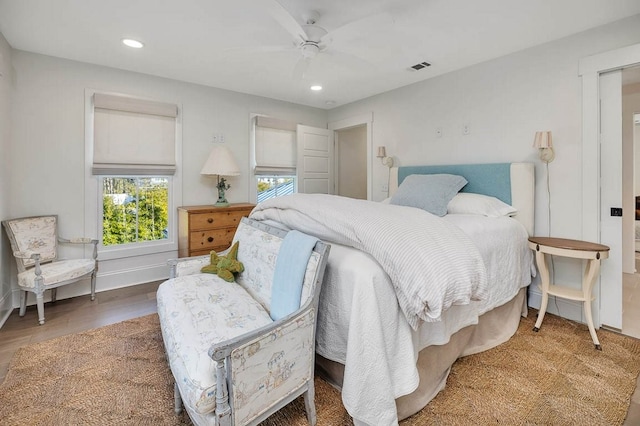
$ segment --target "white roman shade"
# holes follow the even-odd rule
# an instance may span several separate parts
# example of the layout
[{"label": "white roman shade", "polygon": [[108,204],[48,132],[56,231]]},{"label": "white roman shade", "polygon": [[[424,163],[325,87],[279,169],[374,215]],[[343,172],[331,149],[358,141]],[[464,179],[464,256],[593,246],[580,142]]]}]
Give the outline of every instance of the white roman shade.
[{"label": "white roman shade", "polygon": [[256,163],[254,171],[255,175],[267,175],[271,176],[292,175],[296,175],[296,124],[277,119],[262,116],[256,117],[255,134],[255,159]]},{"label": "white roman shade", "polygon": [[94,98],[94,137],[92,174],[97,175],[174,175],[176,167],[175,146],[177,106],[173,104],[138,99],[129,97],[95,93]]}]

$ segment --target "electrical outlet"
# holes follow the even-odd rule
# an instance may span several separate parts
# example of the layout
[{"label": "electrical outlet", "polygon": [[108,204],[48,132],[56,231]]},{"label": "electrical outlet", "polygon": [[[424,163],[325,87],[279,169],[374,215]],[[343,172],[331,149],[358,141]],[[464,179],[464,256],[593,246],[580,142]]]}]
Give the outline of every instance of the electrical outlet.
[{"label": "electrical outlet", "polygon": [[225,141],[225,137],[224,133],[214,133],[212,137],[212,143],[224,143]]},{"label": "electrical outlet", "polygon": [[469,135],[470,133],[470,128],[469,124],[463,124],[462,127],[462,134],[465,135]]},{"label": "electrical outlet", "polygon": [[437,127],[435,131],[436,138],[437,136],[438,138],[442,137],[443,133],[443,131],[442,127]]},{"label": "electrical outlet", "polygon": [[388,185],[387,184],[383,184],[382,186],[381,184],[381,189],[383,192],[387,192],[389,189]]}]

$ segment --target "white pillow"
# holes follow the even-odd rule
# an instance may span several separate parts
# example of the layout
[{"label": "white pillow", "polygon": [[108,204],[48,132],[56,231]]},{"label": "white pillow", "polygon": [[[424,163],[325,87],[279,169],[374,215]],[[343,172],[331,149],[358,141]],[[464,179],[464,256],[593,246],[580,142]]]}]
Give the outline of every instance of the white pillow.
[{"label": "white pillow", "polygon": [[447,214],[470,214],[483,215],[489,217],[513,216],[517,213],[517,209],[509,205],[494,197],[480,194],[470,193],[457,193],[448,204],[447,209]]}]

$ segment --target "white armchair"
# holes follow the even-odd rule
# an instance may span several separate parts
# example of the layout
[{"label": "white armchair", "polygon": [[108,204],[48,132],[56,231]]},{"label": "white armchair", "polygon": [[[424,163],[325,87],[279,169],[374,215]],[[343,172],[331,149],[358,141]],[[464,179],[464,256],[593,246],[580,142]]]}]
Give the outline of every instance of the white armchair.
[{"label": "white armchair", "polygon": [[[97,250],[98,239],[80,238],[66,239],[58,237],[57,230],[57,215],[48,215],[13,219],[2,222],[8,236],[18,269],[18,286],[21,290],[20,297],[20,316],[24,316],[26,309],[27,292],[33,292],[36,296],[39,323],[44,325],[44,291],[51,289],[52,302],[55,302],[57,287],[79,281],[87,277],[91,276],[91,300],[95,299],[96,274],[98,269]],[[58,243],[73,244],[93,244],[93,254],[91,259],[82,258],[78,259],[58,260]]]}]

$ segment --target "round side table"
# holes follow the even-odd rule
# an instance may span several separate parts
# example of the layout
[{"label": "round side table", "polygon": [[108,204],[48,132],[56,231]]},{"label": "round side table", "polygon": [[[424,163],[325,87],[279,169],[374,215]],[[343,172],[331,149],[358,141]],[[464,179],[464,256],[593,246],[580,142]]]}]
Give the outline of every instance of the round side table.
[{"label": "round side table", "polygon": [[[536,263],[540,272],[542,297],[541,306],[535,326],[533,330],[537,332],[540,328],[546,311],[549,295],[583,302],[585,317],[590,333],[596,349],[602,350],[593,323],[591,305],[593,298],[592,291],[595,281],[599,274],[601,260],[608,258],[610,248],[605,245],[585,241],[547,237],[529,237],[529,247],[535,251]],[[582,282],[582,288],[578,290],[550,282],[550,274],[546,255],[552,255],[587,260]]]}]

